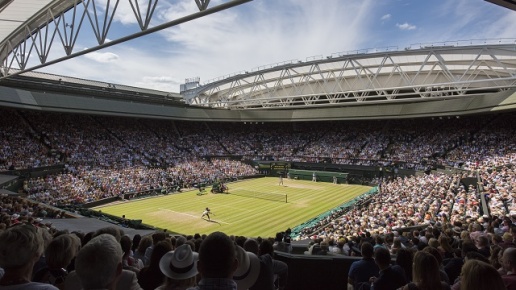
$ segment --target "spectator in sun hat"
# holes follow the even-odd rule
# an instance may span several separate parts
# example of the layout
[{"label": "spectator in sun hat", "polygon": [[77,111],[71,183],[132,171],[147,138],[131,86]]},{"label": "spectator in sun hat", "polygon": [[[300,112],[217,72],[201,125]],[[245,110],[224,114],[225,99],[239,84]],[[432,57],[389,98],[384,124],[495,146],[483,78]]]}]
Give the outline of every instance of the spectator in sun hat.
[{"label": "spectator in sun hat", "polygon": [[43,223],[43,219],[41,218],[37,218],[33,220],[33,224],[35,225],[39,225]]},{"label": "spectator in sun hat", "polygon": [[10,224],[13,225],[20,223],[20,215],[16,213],[14,214],[12,214],[11,217]]},{"label": "spectator in sun hat", "polygon": [[155,290],[183,290],[196,285],[196,276],[198,273],[197,267],[198,253],[193,252],[191,246],[187,244],[183,244],[174,250],[167,253],[161,258],[159,265],[161,271],[166,277],[165,283]]},{"label": "spectator in sun hat", "polygon": [[251,289],[253,285],[257,282],[261,267],[260,260],[255,254],[251,252],[246,252],[241,246],[236,246],[236,257],[238,261],[238,267],[233,275],[233,279],[237,284],[237,289],[242,290]]},{"label": "spectator in sun hat", "polygon": [[[277,263],[283,263],[280,261],[275,261],[269,253],[260,253],[260,246],[255,239],[247,239],[244,245],[244,250],[250,252],[254,254],[259,258],[260,262],[260,268],[259,275],[256,282],[250,289],[267,290],[275,290],[276,288],[274,284],[275,267]],[[288,267],[285,263],[286,270],[288,271]]]}]

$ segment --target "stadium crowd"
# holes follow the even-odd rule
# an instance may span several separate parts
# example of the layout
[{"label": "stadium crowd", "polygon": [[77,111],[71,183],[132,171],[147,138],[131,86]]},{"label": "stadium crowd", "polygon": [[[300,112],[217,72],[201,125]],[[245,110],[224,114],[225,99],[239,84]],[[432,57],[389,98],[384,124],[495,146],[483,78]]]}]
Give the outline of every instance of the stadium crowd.
[{"label": "stadium crowd", "polygon": [[457,119],[369,121],[340,123],[336,122],[319,122],[295,124],[255,124],[190,122],[138,119],[21,111],[1,109],[1,113],[10,121],[2,123],[2,145],[0,153],[0,169],[22,169],[61,163],[112,168],[135,166],[157,166],[170,167],[187,159],[209,156],[240,156],[247,160],[257,160],[261,159],[314,162],[330,161],[336,164],[368,164],[375,165],[395,162],[406,163],[405,167],[413,167],[428,163],[474,169],[486,162],[495,162],[499,164],[512,163],[510,153],[514,151],[515,138],[511,126],[515,118],[514,114],[477,116]]},{"label": "stadium crowd", "polygon": [[[245,159],[263,159],[372,165],[401,161],[409,167],[424,166],[427,162],[463,168],[455,173],[436,173],[381,179],[378,192],[352,207],[337,211],[315,225],[302,231],[301,235],[313,241],[307,254],[362,256],[362,260],[352,263],[347,282],[356,289],[516,289],[516,215],[515,135],[511,127],[515,120],[515,114],[478,116],[474,118],[442,119],[420,121],[350,122],[338,127],[335,123],[279,124],[241,124],[174,122],[17,111],[1,109],[10,118],[1,125],[0,167],[7,170],[65,164],[64,173],[27,180],[23,187],[29,198],[51,205],[79,204],[122,194],[179,187],[184,188],[221,179],[234,178],[256,174],[256,170],[247,163],[222,157],[241,156]],[[64,212],[51,210],[37,203],[16,197],[1,196],[0,246],[1,289],[79,289],[208,289],[218,284],[223,289],[282,289],[287,285],[286,266],[273,259],[273,249],[284,249],[282,240],[270,238],[229,237],[223,233],[189,236],[169,237],[161,232],[140,241],[130,240],[115,228],[93,233],[62,233],[42,222],[45,217],[64,217]],[[103,264],[93,265],[87,257],[101,252],[105,251]],[[227,263],[217,271],[209,264],[215,259]],[[253,274],[248,280],[240,281],[242,273]],[[251,272],[251,265],[259,265],[263,270]],[[95,280],[96,271],[109,273]],[[486,285],[481,277],[489,277],[490,284]],[[396,259],[395,265],[390,265],[391,257]],[[185,256],[192,265],[185,265]],[[188,271],[178,266],[189,266]],[[467,184],[467,178],[476,182]]]},{"label": "stadium crowd", "polygon": [[[143,237],[136,235],[131,239],[116,227],[110,227],[87,233],[60,231],[36,222],[27,214],[23,220],[0,230],[0,289],[215,289],[285,289],[288,285],[289,275],[288,264],[274,258],[274,251],[288,251],[288,235],[271,238],[232,236],[219,232],[209,234],[181,235],[171,236],[162,231]],[[348,237],[333,238],[322,234],[314,239],[306,254],[325,256],[353,256],[361,259],[353,261],[349,268],[347,279],[350,289],[515,289],[514,272],[516,268],[516,216],[494,216],[482,217],[469,223],[455,222],[437,222],[433,219],[423,227],[402,231],[364,232]],[[5,197],[3,203],[12,203],[9,197]]]}]

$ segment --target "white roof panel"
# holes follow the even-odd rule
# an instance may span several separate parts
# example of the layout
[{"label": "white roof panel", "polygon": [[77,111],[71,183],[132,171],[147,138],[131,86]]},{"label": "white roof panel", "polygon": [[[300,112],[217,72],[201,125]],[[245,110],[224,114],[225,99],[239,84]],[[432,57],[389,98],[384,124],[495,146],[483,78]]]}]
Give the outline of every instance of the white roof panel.
[{"label": "white roof panel", "polygon": [[53,0],[17,0],[13,1],[7,1],[6,5],[0,12],[0,40],[4,40],[15,31],[30,19],[41,10],[51,3],[57,1]]}]

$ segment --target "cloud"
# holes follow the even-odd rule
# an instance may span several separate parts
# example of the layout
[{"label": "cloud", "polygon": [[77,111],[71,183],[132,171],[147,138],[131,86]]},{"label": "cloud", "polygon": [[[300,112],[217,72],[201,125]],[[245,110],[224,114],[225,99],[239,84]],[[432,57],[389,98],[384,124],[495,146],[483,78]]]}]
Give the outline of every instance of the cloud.
[{"label": "cloud", "polygon": [[[459,0],[455,1],[443,1],[441,5],[434,5],[434,3],[425,10],[428,14],[434,16],[428,18],[420,17],[418,21],[417,33],[403,33],[396,35],[398,43],[406,44],[423,43],[427,44],[441,42],[449,42],[458,41],[464,45],[471,42],[480,43],[484,41],[478,41],[488,39],[487,43],[493,44],[497,42],[492,40],[503,38],[507,38],[514,39],[514,31],[516,31],[516,13],[508,9],[496,5],[486,1],[477,2],[468,0]],[[404,42],[401,37],[405,38]]]},{"label": "cloud", "polygon": [[[167,41],[174,44],[173,53],[184,62],[188,62],[199,69],[197,73],[188,77],[207,75],[202,80],[251,69],[261,66],[291,60],[304,60],[308,57],[316,55],[328,55],[332,53],[355,49],[363,46],[370,20],[369,16],[374,8],[371,0],[358,2],[348,0],[344,6],[341,0],[326,0],[323,5],[316,1],[307,0],[255,1],[180,25],[162,32]],[[171,20],[186,12],[198,11],[194,1],[181,1],[162,12],[161,17]],[[336,27],[346,28],[336,30]]]},{"label": "cloud", "polygon": [[396,26],[401,30],[415,30],[417,27],[414,25],[410,24],[406,22],[402,24],[397,23]]},{"label": "cloud", "polygon": [[143,87],[150,88],[163,91],[178,91],[179,86],[184,82],[180,81],[170,76],[143,76],[140,81],[135,82],[133,86],[139,87]]},{"label": "cloud", "polygon": [[171,77],[167,76],[156,76],[152,77],[148,76],[146,76],[142,78],[144,79],[142,80],[149,82],[163,83],[167,83],[174,82],[174,81]]},{"label": "cloud", "polygon": [[119,61],[105,62],[92,61],[88,55],[77,57],[45,68],[45,72],[62,75],[115,84],[160,90],[170,92],[179,92],[179,84],[184,82],[184,75],[191,75],[187,65],[180,63],[175,59],[158,57],[148,49],[136,49],[126,44],[112,47],[110,49],[117,49],[116,54]]},{"label": "cloud", "polygon": [[100,52],[96,51],[86,54],[85,53],[85,57],[95,61],[97,62],[104,63],[114,62],[118,60],[119,60],[119,56],[116,54],[109,52]]},{"label": "cloud", "polygon": [[109,1],[109,8],[108,5],[108,0],[98,0],[96,6],[97,10],[101,13],[105,13],[107,6],[111,15],[116,5],[116,12],[114,16],[114,20],[119,22],[125,25],[137,24],[137,20],[134,12],[131,7],[131,2],[139,5],[134,7],[143,14],[142,17],[145,18],[145,14],[147,10],[148,4],[146,1],[141,1],[142,3],[138,1],[134,2],[135,1]]},{"label": "cloud", "polygon": [[391,14],[386,14],[384,15],[380,18],[383,22],[384,21],[389,20],[391,18]]}]

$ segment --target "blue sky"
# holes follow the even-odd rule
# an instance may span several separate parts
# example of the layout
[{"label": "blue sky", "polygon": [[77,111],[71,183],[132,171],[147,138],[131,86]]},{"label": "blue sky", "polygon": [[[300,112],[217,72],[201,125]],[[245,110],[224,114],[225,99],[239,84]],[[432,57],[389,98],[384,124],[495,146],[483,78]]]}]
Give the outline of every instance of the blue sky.
[{"label": "blue sky", "polygon": [[[481,0],[317,0],[256,0],[143,37],[120,44],[83,56],[44,68],[39,71],[174,92],[179,92],[179,86],[186,78],[200,77],[202,82],[222,76],[292,59],[303,60],[315,56],[327,56],[333,53],[369,48],[397,47],[401,49],[414,44],[475,39],[516,38],[516,12]],[[163,19],[173,20],[196,11],[195,0],[160,0],[156,15],[161,23]],[[127,1],[120,1],[119,11],[109,38],[137,31],[137,26]],[[77,42],[76,49],[92,47],[95,41],[85,33]],[[229,1],[212,0],[210,6]]]}]

